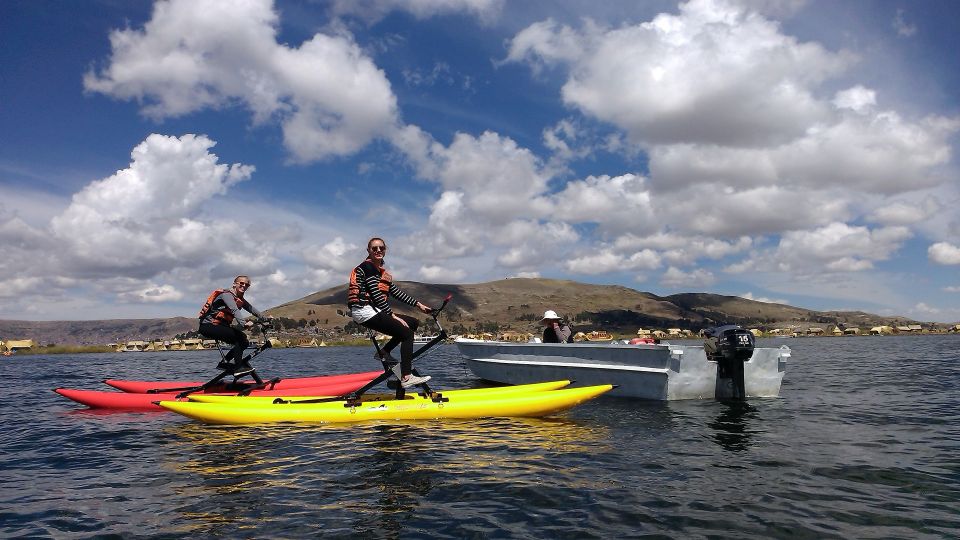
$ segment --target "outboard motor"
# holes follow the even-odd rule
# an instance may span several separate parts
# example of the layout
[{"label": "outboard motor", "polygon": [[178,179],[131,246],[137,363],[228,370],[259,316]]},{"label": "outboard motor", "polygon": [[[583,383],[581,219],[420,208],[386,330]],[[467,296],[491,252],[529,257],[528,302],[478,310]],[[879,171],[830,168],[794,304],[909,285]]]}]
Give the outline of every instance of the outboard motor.
[{"label": "outboard motor", "polygon": [[744,400],[746,396],[744,378],[744,362],[749,361],[753,354],[755,346],[755,338],[752,333],[737,325],[725,325],[704,330],[705,338],[704,347],[708,360],[717,362],[716,399],[723,399]]}]

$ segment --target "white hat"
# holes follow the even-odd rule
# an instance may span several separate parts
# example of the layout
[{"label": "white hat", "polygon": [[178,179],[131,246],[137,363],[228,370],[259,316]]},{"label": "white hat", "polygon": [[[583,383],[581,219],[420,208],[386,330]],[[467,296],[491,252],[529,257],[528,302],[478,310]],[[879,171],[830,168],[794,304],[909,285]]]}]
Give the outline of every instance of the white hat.
[{"label": "white hat", "polygon": [[562,318],[554,311],[552,310],[548,310],[546,311],[545,311],[544,315],[541,321],[557,319],[558,320]]}]

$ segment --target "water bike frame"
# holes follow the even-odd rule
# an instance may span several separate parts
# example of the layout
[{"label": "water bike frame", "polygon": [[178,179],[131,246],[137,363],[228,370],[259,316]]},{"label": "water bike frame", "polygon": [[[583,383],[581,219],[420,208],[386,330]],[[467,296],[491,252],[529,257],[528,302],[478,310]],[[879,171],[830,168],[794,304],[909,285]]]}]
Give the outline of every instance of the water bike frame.
[{"label": "water bike frame", "polygon": [[[344,401],[344,407],[355,407],[362,403],[362,396],[365,392],[384,381],[389,379],[395,373],[391,370],[395,365],[387,360],[376,338],[376,332],[371,332],[369,337],[377,351],[377,355],[385,371],[362,387],[352,392],[339,396],[290,401],[278,397],[273,403],[316,403]],[[440,323],[438,317],[452,298],[452,294],[448,294],[444,299],[439,307],[432,310],[430,314],[439,329],[439,333],[431,340],[413,352],[412,361],[446,339],[448,335]],[[449,401],[441,393],[433,391],[425,382],[415,386],[422,388],[422,393],[436,402]],[[402,400],[405,396],[405,390],[399,380],[388,381],[388,387],[392,389],[394,383],[396,386],[396,400]],[[410,370],[414,376],[421,376],[415,367]]]},{"label": "water bike frame", "polygon": [[[179,392],[175,397],[180,400],[192,393],[206,391],[208,388],[223,384],[225,392],[237,391],[240,395],[248,395],[252,390],[267,389],[272,389],[275,384],[282,379],[276,378],[264,381],[250,364],[251,360],[267,349],[273,347],[265,332],[272,327],[268,319],[254,322],[254,328],[258,328],[264,336],[263,342],[254,351],[237,362],[227,361],[221,343],[217,341],[217,347],[222,359],[216,367],[222,371],[213,378],[199,386],[175,388],[161,388],[146,390],[148,394]],[[253,379],[253,383],[239,382],[243,377],[249,377]],[[222,382],[227,376],[232,376],[233,380],[227,383]]]}]

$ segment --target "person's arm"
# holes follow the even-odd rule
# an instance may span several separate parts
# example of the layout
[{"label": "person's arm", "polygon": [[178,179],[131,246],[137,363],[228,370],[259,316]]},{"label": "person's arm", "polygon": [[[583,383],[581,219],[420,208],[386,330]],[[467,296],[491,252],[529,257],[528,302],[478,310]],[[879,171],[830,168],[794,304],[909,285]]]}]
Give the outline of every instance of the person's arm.
[{"label": "person's arm", "polygon": [[262,319],[263,317],[262,313],[250,304],[248,301],[244,300],[245,305],[244,309],[254,316],[258,319]]},{"label": "person's arm", "polygon": [[415,307],[424,313],[432,313],[432,308],[415,299],[411,296],[398,288],[395,283],[391,283],[390,291],[391,295],[397,298],[403,302],[414,307]]},{"label": "person's arm", "polygon": [[561,343],[565,343],[569,342],[572,335],[572,330],[569,325],[560,324],[558,332],[557,331],[559,342]]},{"label": "person's arm", "polygon": [[411,306],[416,307],[421,303],[411,296],[400,289],[395,283],[391,282],[390,289],[389,288],[390,295],[402,302]]}]

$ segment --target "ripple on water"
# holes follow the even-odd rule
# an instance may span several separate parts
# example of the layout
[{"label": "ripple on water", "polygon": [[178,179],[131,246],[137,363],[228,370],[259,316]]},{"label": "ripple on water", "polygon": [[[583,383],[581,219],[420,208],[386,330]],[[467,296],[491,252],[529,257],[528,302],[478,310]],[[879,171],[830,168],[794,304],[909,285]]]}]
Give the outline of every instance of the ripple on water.
[{"label": "ripple on water", "polygon": [[[5,468],[0,481],[0,537],[196,537],[551,538],[665,537],[914,538],[955,537],[960,527],[960,399],[955,389],[960,371],[955,336],[790,340],[793,352],[780,398],[733,404],[705,401],[654,403],[612,398],[598,400],[551,418],[369,423],[343,426],[205,426],[168,413],[89,413],[49,391],[56,386],[102,388],[102,378],[203,378],[210,363],[193,354],[58,356],[4,364],[13,380],[8,402],[30,406],[5,407],[0,442]],[[301,375],[372,368],[367,348],[275,350],[259,365],[266,374]],[[453,347],[443,347],[420,363],[441,388],[478,386]]]}]

